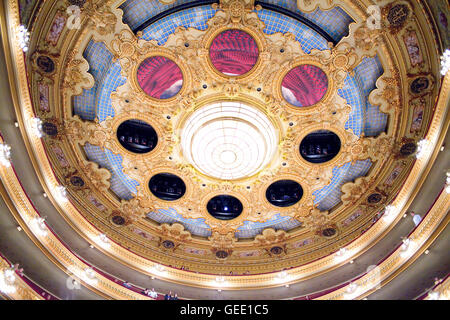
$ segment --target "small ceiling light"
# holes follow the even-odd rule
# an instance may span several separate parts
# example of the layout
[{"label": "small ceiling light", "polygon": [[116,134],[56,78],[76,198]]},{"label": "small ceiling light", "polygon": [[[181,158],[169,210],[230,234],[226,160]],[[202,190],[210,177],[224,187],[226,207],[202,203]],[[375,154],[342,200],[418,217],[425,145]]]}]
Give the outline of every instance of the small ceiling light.
[{"label": "small ceiling light", "polygon": [[344,261],[349,255],[349,253],[347,249],[345,248],[340,248],[335,254],[335,260],[338,262]]},{"label": "small ceiling light", "polygon": [[6,144],[0,143],[0,164],[4,166],[5,167],[10,167],[11,163],[10,161],[11,155],[11,151],[10,153],[11,148],[10,146]]},{"label": "small ceiling light", "polygon": [[401,248],[404,252],[404,250],[408,250],[406,249],[408,248],[410,243],[410,239],[408,238],[402,240],[403,244],[402,243]]},{"label": "small ceiling light", "polygon": [[424,139],[421,139],[417,144],[417,149],[416,158],[419,159],[426,155],[430,150],[430,144],[428,140]]},{"label": "small ceiling light", "polygon": [[91,243],[89,246],[92,250],[94,247]]},{"label": "small ceiling light", "polygon": [[402,258],[406,258],[410,256],[410,255],[413,251],[412,249],[414,245],[414,243],[411,239],[407,238],[406,238],[401,241],[403,242],[402,245],[400,247],[400,255]]},{"label": "small ceiling light", "polygon": [[63,186],[57,186],[56,189],[56,195],[57,199],[61,201],[62,202],[66,202],[68,201],[67,192],[66,188]]},{"label": "small ceiling light", "polygon": [[156,272],[160,273],[165,272],[165,268],[164,266],[159,264],[155,264],[154,267],[153,267]]},{"label": "small ceiling light", "polygon": [[428,295],[430,301],[431,300],[439,300],[440,296],[440,293],[436,291],[430,291]]},{"label": "small ceiling light", "polygon": [[393,205],[389,205],[385,207],[385,210],[383,216],[383,220],[387,222],[391,220],[391,219],[395,217],[394,212],[396,209]]},{"label": "small ceiling light", "polygon": [[350,283],[347,288],[346,291],[349,294],[351,294],[355,292],[358,287],[359,286],[355,283]]},{"label": "small ceiling light", "polygon": [[96,277],[96,273],[93,268],[89,267],[84,270],[84,277],[83,277],[85,281],[92,285],[96,285],[98,282],[98,278]]},{"label": "small ceiling light", "polygon": [[23,52],[27,52],[29,48],[28,49],[28,45],[30,38],[30,34],[25,26],[21,25],[20,25],[17,30],[16,37],[17,35],[17,40],[19,45],[23,51]]},{"label": "small ceiling light", "polygon": [[403,216],[403,218],[406,218],[407,216],[406,212]]},{"label": "small ceiling light", "polygon": [[47,194],[45,193],[43,193],[43,197],[46,198],[47,198]]},{"label": "small ceiling light", "polygon": [[19,127],[19,123],[17,121],[14,123],[15,127]]},{"label": "small ceiling light", "polygon": [[19,232],[23,230],[22,229],[20,226],[17,226],[17,229]]},{"label": "small ceiling light", "polygon": [[40,236],[45,237],[48,235],[48,231],[47,226],[45,222],[45,217],[37,217],[32,220],[32,225],[35,232]]},{"label": "small ceiling light", "polygon": [[447,75],[446,74],[450,69],[450,49],[446,49],[441,57],[441,75],[443,76]]},{"label": "small ceiling light", "polygon": [[222,290],[220,289],[216,290],[220,293]]},{"label": "small ceiling light", "polygon": [[429,250],[427,248],[427,251],[426,249],[424,253],[427,255],[429,254]]},{"label": "small ceiling light", "polygon": [[445,189],[446,193],[450,193],[450,171],[447,171],[446,176],[446,180]]},{"label": "small ceiling light", "polygon": [[42,121],[40,118],[34,117],[30,119],[30,124],[34,134],[39,138],[42,138],[43,136],[42,125]]},{"label": "small ceiling light", "polygon": [[339,257],[343,256],[346,252],[347,251],[346,248],[341,248],[336,252],[336,256],[340,256]]},{"label": "small ceiling light", "polygon": [[0,271],[0,292],[2,292],[6,294],[11,294],[15,292],[16,288],[14,284],[16,279],[15,274],[14,268],[9,268],[1,270]]},{"label": "small ceiling light", "polygon": [[288,284],[286,284],[285,287],[288,288],[291,286]]},{"label": "small ceiling light", "polygon": [[353,264],[354,262],[354,260],[350,260],[350,264]]},{"label": "small ceiling light", "polygon": [[100,241],[100,245],[104,248],[109,248],[110,246],[110,242],[108,238],[105,234],[104,235],[103,233],[99,235],[98,238]]}]

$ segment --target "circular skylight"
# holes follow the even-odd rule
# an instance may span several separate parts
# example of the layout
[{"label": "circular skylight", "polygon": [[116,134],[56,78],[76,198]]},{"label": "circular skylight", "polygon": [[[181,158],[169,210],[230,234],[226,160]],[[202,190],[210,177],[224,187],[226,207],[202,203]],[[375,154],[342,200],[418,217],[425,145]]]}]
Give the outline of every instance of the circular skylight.
[{"label": "circular skylight", "polygon": [[209,176],[225,180],[230,180],[248,177],[257,173],[269,163],[275,153],[278,142],[277,134],[272,124],[264,114],[255,108],[239,102],[221,102],[208,105],[196,111],[186,122],[181,134],[181,145],[184,156],[199,171]]}]

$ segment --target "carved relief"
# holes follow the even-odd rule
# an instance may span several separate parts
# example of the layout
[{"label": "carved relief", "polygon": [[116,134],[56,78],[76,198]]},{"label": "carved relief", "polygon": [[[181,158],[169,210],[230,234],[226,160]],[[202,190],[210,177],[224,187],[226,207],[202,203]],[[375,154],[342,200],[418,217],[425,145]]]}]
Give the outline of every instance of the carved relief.
[{"label": "carved relief", "polygon": [[191,240],[191,234],[189,231],[185,230],[184,226],[178,223],[168,224],[165,223],[159,226],[160,231],[161,229],[161,234],[166,237],[172,238],[178,242],[185,243]]},{"label": "carved relief", "polygon": [[341,189],[342,193],[341,199],[344,205],[354,204],[361,199],[361,198],[371,187],[373,183],[373,179],[365,177],[360,177],[353,182],[349,182],[344,184]]},{"label": "carved relief", "polygon": [[[311,188],[300,206],[290,208],[282,213],[304,222],[307,229],[322,231],[332,224],[326,213],[322,214],[314,207],[311,193],[330,182],[333,166],[338,167],[347,161],[370,159],[375,161],[387,159],[393,152],[394,137],[390,133],[374,138],[357,137],[349,131],[344,134],[342,153],[333,165],[315,166],[297,166],[291,161],[293,152],[299,153],[295,141],[299,131],[306,127],[322,124],[326,127],[343,127],[352,109],[336,92],[343,84],[343,80],[364,58],[387,52],[380,49],[385,46],[385,37],[388,31],[368,29],[365,23],[351,24],[349,36],[342,39],[340,44],[331,49],[306,55],[291,33],[267,35],[262,32],[264,26],[253,10],[254,1],[222,1],[217,8],[221,9],[208,23],[208,29],[203,31],[179,27],[161,47],[154,41],[139,40],[122,21],[121,10],[108,9],[109,1],[92,1],[83,8],[84,29],[82,37],[92,37],[96,41],[103,41],[122,67],[122,74],[129,80],[110,95],[117,120],[123,114],[144,115],[159,125],[162,152],[146,156],[137,156],[124,152],[115,140],[116,119],[99,122],[84,121],[67,113],[63,128],[67,133],[67,142],[83,145],[90,143],[123,155],[124,173],[140,183],[135,200],[121,202],[119,209],[136,221],[152,206],[163,208],[168,204],[152,197],[145,188],[146,181],[155,171],[155,167],[162,165],[180,173],[192,189],[192,198],[182,200],[176,205],[184,218],[201,218],[207,215],[199,195],[210,195],[216,192],[239,192],[249,199],[249,213],[246,219],[257,222],[267,221],[276,212],[265,204],[262,197],[247,196],[246,192],[255,194],[264,185],[284,174],[291,174],[307,183]],[[190,165],[177,158],[176,146],[180,139],[177,126],[186,115],[200,107],[206,101],[216,99],[254,99],[264,106],[269,117],[278,121],[277,125],[282,133],[280,140],[280,153],[273,166],[263,171],[256,177],[237,183],[211,181],[203,177]],[[244,78],[229,78],[218,76],[208,63],[208,44],[223,28],[245,28],[261,45],[258,65]],[[287,71],[299,63],[312,63],[322,67],[331,80],[326,98],[306,112],[297,111],[289,106],[278,92],[278,70]],[[173,58],[182,69],[185,82],[182,91],[172,101],[155,101],[146,96],[134,81],[136,69],[145,57],[158,53]],[[82,39],[79,53],[75,49],[66,60],[67,66],[62,86],[66,102],[94,84],[88,65],[81,53],[86,42]],[[385,68],[385,73],[371,96],[370,103],[380,106],[381,111],[396,117],[402,107],[400,75],[391,68]],[[240,223],[214,223],[210,240],[217,252],[225,251],[229,255],[235,250],[234,232]],[[110,173],[105,169],[100,169],[90,162],[76,163],[82,180],[97,187],[100,192],[106,192],[109,188]],[[350,188],[343,194],[344,207],[358,201],[357,194],[371,193],[373,189],[369,182]],[[409,17],[395,2],[386,21],[393,27],[404,27]],[[325,10],[337,5],[332,1],[299,1],[299,9],[311,12],[318,7]],[[430,86],[423,81],[413,84],[411,79],[410,93],[416,95],[429,92]],[[55,150],[59,165],[69,167],[73,155],[63,155],[69,148]],[[42,86],[42,111],[47,112],[50,108],[48,87]],[[52,75],[46,71],[51,63],[43,61],[39,72],[44,76]],[[413,119],[416,129],[420,116],[419,108]],[[111,209],[97,200],[97,208]],[[57,67],[59,57],[50,57]],[[72,110],[68,102],[65,111]],[[387,183],[395,181],[394,175]],[[393,132],[398,124],[394,121]]]},{"label": "carved relief", "polygon": [[103,168],[99,168],[98,164],[93,162],[84,161],[78,165],[80,165],[80,171],[86,176],[88,181],[89,181],[97,188],[102,192],[106,192],[110,186],[109,180],[111,176],[111,174],[107,169]]},{"label": "carved relief", "polygon": [[272,228],[267,228],[269,229],[264,229],[261,234],[256,236],[254,241],[255,245],[264,246],[268,246],[276,244],[287,240],[288,236],[285,230],[278,230],[276,231]]}]

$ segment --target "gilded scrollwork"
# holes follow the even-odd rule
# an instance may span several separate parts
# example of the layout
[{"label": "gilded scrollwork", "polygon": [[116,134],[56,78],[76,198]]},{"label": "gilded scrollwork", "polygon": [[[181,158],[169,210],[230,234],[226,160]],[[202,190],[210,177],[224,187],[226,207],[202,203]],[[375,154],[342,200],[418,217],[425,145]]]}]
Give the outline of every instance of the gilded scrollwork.
[{"label": "gilded scrollwork", "polygon": [[372,187],[373,183],[373,178],[361,177],[352,182],[349,182],[344,184],[341,189],[342,190],[342,194],[341,198],[343,205],[351,205],[362,199],[360,198]]},{"label": "gilded scrollwork", "polygon": [[63,88],[68,90],[74,95],[81,94],[83,89],[92,87],[94,84],[94,80],[92,76],[88,73],[89,65],[86,60],[74,58],[78,55],[76,49],[72,54],[72,56],[66,66],[67,71],[67,75],[64,80],[63,84]]},{"label": "gilded scrollwork", "polygon": [[81,145],[88,143],[94,145],[104,148],[110,146],[112,138],[115,135],[112,131],[112,123],[113,119],[110,117],[101,123],[89,121],[84,121],[79,118],[76,114],[72,119],[67,120],[64,124],[65,132],[69,139],[77,142]]},{"label": "gilded scrollwork", "polygon": [[192,237],[190,232],[186,230],[182,224],[176,223],[171,224],[163,223],[165,224],[162,224],[158,227],[161,231],[161,233],[164,237],[168,237],[175,240],[176,241],[181,243],[185,243],[190,241]]},{"label": "gilded scrollwork", "polygon": [[369,97],[369,101],[376,104],[380,106],[380,111],[393,115],[396,112],[400,112],[401,101],[400,97],[400,87],[398,74],[394,71],[394,77],[389,77],[385,76],[380,78],[377,82],[377,88],[379,89],[373,91]]},{"label": "gilded scrollwork", "polygon": [[90,29],[93,29],[101,36],[109,35],[115,31],[117,22],[120,21],[117,16],[113,12],[111,8],[102,0],[95,0],[91,1],[88,1],[84,7],[82,12],[87,16],[88,20],[86,27]]},{"label": "gilded scrollwork", "polygon": [[309,216],[308,216],[303,220],[304,222],[305,227],[309,228],[313,233],[319,231],[325,226],[329,225],[331,222],[327,211],[320,211],[319,209],[315,208],[314,208]]},{"label": "gilded scrollwork", "polygon": [[120,209],[121,213],[125,216],[127,220],[131,221],[132,223],[144,217],[146,213],[147,213],[152,210],[151,209],[143,207],[139,200],[136,198],[127,201],[123,200],[122,200],[120,204]]},{"label": "gilded scrollwork", "polygon": [[[96,22],[99,27],[93,31],[97,40],[104,41],[120,64],[127,81],[110,95],[115,114],[127,114],[127,118],[142,119],[143,113],[151,124],[158,124],[159,152],[152,152],[149,156],[134,155],[122,149],[113,136],[119,122],[118,117],[100,122],[83,121],[75,116],[65,122],[67,136],[81,144],[90,143],[123,155],[123,172],[139,182],[137,197],[139,205],[165,207],[165,203],[152,195],[146,188],[148,177],[156,173],[161,165],[184,176],[189,189],[207,191],[209,196],[221,192],[245,192],[247,187],[257,190],[284,172],[291,172],[297,179],[313,181],[302,202],[283,211],[283,213],[299,219],[307,218],[315,210],[310,193],[330,183],[333,165],[341,166],[346,162],[370,158],[377,159],[381,156],[373,151],[382,146],[388,151],[384,137],[372,138],[356,137],[350,130],[342,133],[343,149],[338,160],[321,167],[304,163],[300,166],[280,166],[298,147],[293,130],[299,125],[310,127],[320,124],[324,128],[344,127],[352,108],[337,93],[346,75],[352,72],[364,56],[371,55],[377,42],[382,40],[378,31],[369,30],[362,24],[350,24],[350,35],[329,50],[314,50],[307,56],[291,33],[266,35],[262,32],[264,25],[253,10],[254,1],[222,1],[215,16],[207,22],[209,27],[204,31],[179,26],[162,47],[155,41],[145,41],[133,33],[117,19],[121,13],[107,9],[99,4],[92,7],[93,12],[101,11],[106,13],[98,22],[89,14],[91,23]],[[280,133],[280,151],[272,166],[263,170],[256,176],[237,183],[215,181],[202,175],[190,164],[186,162],[178,147],[183,119],[211,99],[249,99],[262,105],[267,116],[274,118]],[[208,47],[214,37],[224,29],[240,27],[250,33],[258,44],[260,55],[257,65],[245,78],[238,77],[234,78],[224,77],[217,73],[208,61]],[[329,86],[326,96],[313,108],[305,108],[306,111],[292,108],[286,103],[279,90],[283,74],[301,63],[309,63],[321,67],[329,76]],[[135,72],[141,62],[148,57],[158,55],[170,58],[181,68],[183,75],[183,86],[181,92],[172,99],[156,100],[146,95],[135,81]],[[233,232],[242,222],[242,218],[226,224],[211,218],[206,212],[204,204],[195,191],[194,197],[185,197],[176,202],[180,212],[186,218],[206,217],[213,231],[218,230],[222,233]],[[274,211],[261,195],[249,192],[246,197],[251,198],[245,217],[251,221],[266,221]],[[71,83],[74,76],[86,86],[92,85],[87,63],[75,53],[68,65],[74,72],[64,83]],[[392,98],[390,86],[379,86],[376,102],[383,105]],[[80,87],[69,90],[71,94],[80,93]],[[209,84],[201,90],[193,84]],[[354,41],[366,41],[370,46],[359,44]],[[274,68],[282,70],[279,74],[272,72]]]},{"label": "gilded scrollwork", "polygon": [[86,177],[88,181],[93,184],[93,186],[102,192],[106,192],[110,186],[109,178],[110,180],[111,175],[110,171],[104,168],[100,168],[98,164],[94,162],[84,161],[79,164],[80,170]]},{"label": "gilded scrollwork", "polygon": [[[112,201],[108,206],[125,212],[141,223],[144,214],[156,209],[166,209],[170,204],[152,196],[147,187],[148,179],[162,167],[180,176],[191,191],[190,196],[177,202],[174,206],[183,218],[205,218],[213,230],[208,245],[215,241],[217,247],[236,249],[236,245],[246,247],[248,243],[239,241],[230,246],[213,239],[217,233],[234,240],[236,229],[244,222],[239,219],[230,223],[217,222],[207,215],[204,199],[220,193],[237,193],[249,203],[244,220],[263,223],[277,213],[302,221],[306,230],[317,230],[333,223],[327,213],[321,213],[314,205],[312,193],[330,183],[333,169],[347,162],[369,159],[378,164],[368,176],[377,175],[381,163],[392,156],[395,137],[398,133],[403,105],[403,74],[394,67],[386,38],[391,36],[387,30],[367,28],[364,6],[352,17],[356,22],[350,24],[349,34],[336,44],[329,44],[329,49],[305,54],[300,44],[290,32],[269,35],[263,32],[264,25],[258,18],[257,11],[262,8],[254,5],[254,1],[221,1],[216,15],[208,22],[206,30],[178,27],[163,45],[141,39],[142,33],[134,34],[122,20],[122,12],[116,8],[120,1],[94,1],[82,9],[83,30],[77,43],[65,58],[54,56],[57,70],[65,63],[64,79],[59,82],[64,96],[64,128],[67,142],[74,143],[75,147],[65,145],[64,152],[71,149],[76,155],[67,154],[69,160],[78,159],[75,168],[85,165],[78,146],[87,143],[109,149],[115,154],[122,154],[123,173],[140,183],[134,200]],[[217,181],[201,174],[187,162],[177,148],[180,142],[180,127],[186,116],[213,100],[237,100],[257,104],[280,132],[279,151],[274,161],[257,175],[241,181]],[[72,115],[70,101],[84,89],[93,88],[94,81],[82,52],[90,39],[103,42],[121,67],[126,83],[110,94],[115,117],[104,121],[84,121]],[[356,136],[351,130],[342,130],[353,108],[337,92],[343,85],[343,80],[347,74],[353,75],[353,71],[363,58],[379,55],[384,71],[368,101],[391,117],[386,132],[377,137]],[[228,28],[241,28],[253,37],[258,45],[259,57],[256,66],[243,77],[230,77],[219,74],[210,63],[208,47],[215,36]],[[315,65],[323,70],[329,78],[329,88],[323,99],[312,107],[294,108],[284,100],[278,89],[286,72],[302,63]],[[155,54],[172,59],[182,70],[184,83],[181,92],[172,99],[162,100],[153,99],[144,93],[136,82],[136,70],[143,60]],[[319,125],[328,130],[341,129],[337,132],[343,144],[340,154],[329,163],[318,166],[294,160],[292,154],[298,155],[299,135]],[[120,122],[133,118],[143,120],[154,126],[158,134],[158,148],[146,155],[135,155],[125,150],[117,141],[116,130]],[[302,204],[281,210],[269,205],[259,191],[286,173],[308,185]],[[110,187],[106,169],[100,169],[89,163],[90,168],[79,171],[85,179],[99,184],[98,191],[105,193]],[[349,2],[323,1],[300,1],[298,6],[301,10],[311,12],[319,7],[326,10],[338,5],[346,10],[355,8]],[[351,188],[343,194],[343,204],[332,210],[333,214],[348,213],[355,196],[350,196]],[[40,77],[52,86],[55,73],[40,72]],[[374,188],[367,186],[359,190],[364,198]],[[413,23],[410,13],[399,30]],[[162,231],[153,226],[150,230],[160,236]],[[410,78],[420,77],[424,74],[416,72]],[[429,95],[431,87],[419,95]],[[87,169],[94,172],[93,178],[87,174]],[[380,7],[387,1],[379,1]],[[389,25],[383,20],[382,26]]]},{"label": "gilded scrollwork", "polygon": [[388,136],[384,132],[377,137],[367,137],[369,138],[362,137],[360,138],[352,134],[347,132],[347,136],[346,143],[342,147],[342,155],[341,155],[343,163],[347,162],[351,162],[353,163],[358,160],[364,160],[369,158],[373,161],[387,158],[393,153],[394,141]]},{"label": "gilded scrollwork", "polygon": [[276,230],[272,228],[268,228],[263,230],[261,234],[256,236],[254,240],[255,245],[260,246],[270,246],[279,243],[285,242],[288,238],[288,234],[283,230]]},{"label": "gilded scrollwork", "polygon": [[219,231],[213,231],[209,239],[212,248],[212,252],[215,253],[219,251],[224,251],[230,254],[235,246],[237,240],[232,232],[226,232],[226,230],[220,229],[217,230]]},{"label": "gilded scrollwork", "polygon": [[318,7],[323,10],[328,10],[332,8],[335,5],[333,0],[323,0],[319,1],[311,0],[297,0],[297,6],[299,10],[306,12],[311,12],[317,9]]}]

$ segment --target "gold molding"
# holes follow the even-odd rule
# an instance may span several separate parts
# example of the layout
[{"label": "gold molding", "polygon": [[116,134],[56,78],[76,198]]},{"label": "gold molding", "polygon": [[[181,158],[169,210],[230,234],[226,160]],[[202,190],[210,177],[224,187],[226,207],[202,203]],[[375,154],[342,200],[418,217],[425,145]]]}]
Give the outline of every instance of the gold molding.
[{"label": "gold molding", "polygon": [[[33,290],[26,282],[16,275],[15,280],[13,285],[15,289],[13,293],[6,293],[0,292],[1,295],[6,297],[12,300],[44,300],[44,298]],[[4,259],[0,255],[0,273],[3,273],[6,269],[11,269],[11,265]]]},{"label": "gold molding", "polygon": [[[402,190],[400,198],[396,199],[396,201],[403,205],[404,204],[408,203],[410,195],[418,192],[416,191],[410,191],[412,190],[423,182],[423,178],[419,178],[421,173],[426,172],[429,167],[433,161],[428,162],[429,156],[425,162],[425,160],[417,161],[409,177],[407,182]],[[440,113],[436,112],[437,116],[434,120],[434,126],[430,131],[429,136],[431,137],[432,143],[436,141],[438,135],[443,132],[439,132],[442,128],[442,118],[443,112],[441,107]],[[72,211],[67,215],[73,214],[70,219],[74,219],[72,225],[77,225],[77,230],[84,229],[89,230],[89,228],[86,228],[86,222],[81,221],[77,215],[75,208],[69,208],[67,204],[62,208],[68,211]],[[371,242],[374,238],[376,239],[379,234],[384,234],[380,230],[381,228],[377,228],[374,226],[372,232],[368,232],[373,239],[368,239],[368,237],[363,237],[364,239],[360,241],[355,241],[358,243],[359,249],[363,251],[364,246]],[[122,259],[132,261],[131,257],[133,257],[133,255],[123,250],[121,250],[112,246],[110,250],[110,253]],[[185,280],[182,273],[176,273],[179,271],[170,270],[169,275],[175,274],[178,276],[173,277],[174,281],[178,281],[182,283],[196,283],[198,279],[193,280],[189,274],[186,274],[186,278],[190,281],[183,281]],[[332,268],[337,266],[326,259],[321,259],[322,266],[317,268],[313,268],[316,274],[320,274],[320,269],[324,270],[323,266],[329,266]],[[46,176],[44,177],[40,176],[40,181],[50,181],[53,183],[43,183],[43,185],[54,186],[55,181],[54,177]],[[42,145],[39,146],[42,142],[36,139],[30,138],[32,145],[38,149],[38,154],[42,152]],[[24,85],[27,82],[21,82],[25,79],[20,79],[21,83],[21,87],[24,88],[22,92],[25,97],[27,92]],[[135,268],[144,270],[145,263],[137,263]],[[23,130],[24,123],[22,117],[18,117],[20,118],[21,129]],[[27,141],[27,135],[24,135],[28,151],[31,151]],[[395,223],[400,215],[398,213],[397,219],[394,219],[394,222],[387,229],[389,230]],[[444,91],[443,89],[443,94],[448,96],[448,85]],[[34,156],[31,156],[34,165],[38,168],[38,165],[34,159]],[[19,57],[17,48],[14,48],[15,56]],[[15,103],[16,111],[20,110],[17,103],[16,105]],[[29,108],[25,114],[30,115]],[[52,200],[55,204],[57,203],[52,196]],[[236,288],[239,288],[240,284],[236,284]],[[22,70],[24,65],[19,65]],[[48,191],[50,188],[43,186]],[[9,51],[5,49],[7,56]],[[30,104],[30,101],[28,101],[24,104]],[[87,236],[87,238],[91,238],[93,236]],[[377,241],[372,241],[371,245]],[[17,112],[19,116],[22,113]],[[94,235],[98,232],[94,231]],[[24,119],[27,119],[26,115]],[[431,158],[435,158],[435,156],[431,157]],[[48,170],[48,164],[46,170]],[[403,210],[399,210],[400,213]],[[30,156],[32,153],[30,152]]]}]

